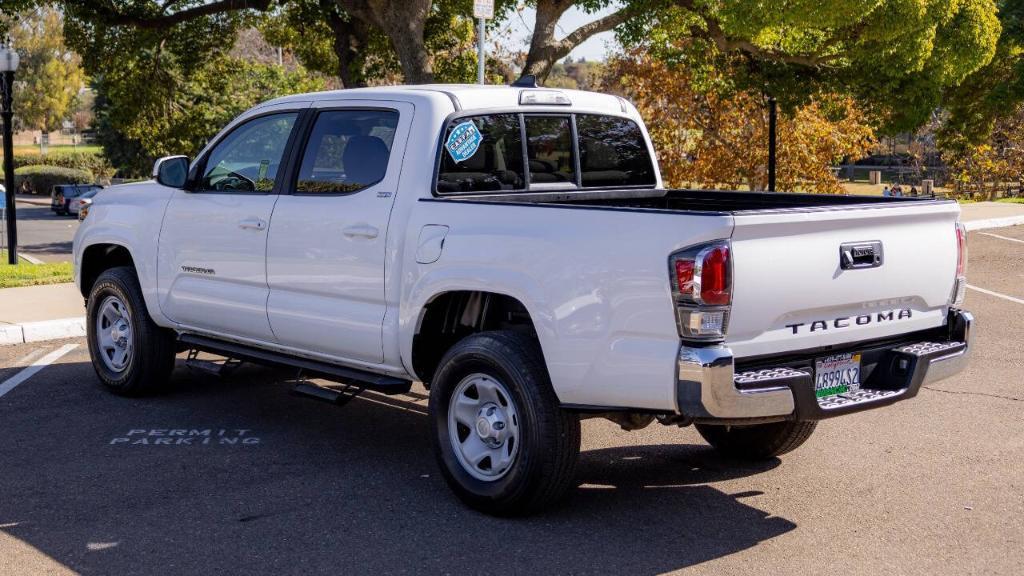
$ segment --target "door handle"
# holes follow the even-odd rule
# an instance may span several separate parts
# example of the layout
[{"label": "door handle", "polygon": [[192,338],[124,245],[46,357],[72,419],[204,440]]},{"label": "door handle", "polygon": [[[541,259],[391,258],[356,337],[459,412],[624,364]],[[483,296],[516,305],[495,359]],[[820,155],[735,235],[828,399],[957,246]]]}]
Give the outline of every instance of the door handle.
[{"label": "door handle", "polygon": [[369,225],[354,225],[343,229],[343,234],[348,237],[357,237],[369,239],[375,239],[379,234],[379,229]]},{"label": "door handle", "polygon": [[239,221],[238,226],[243,229],[249,229],[263,231],[266,227],[266,221],[260,218],[256,217],[251,217]]}]

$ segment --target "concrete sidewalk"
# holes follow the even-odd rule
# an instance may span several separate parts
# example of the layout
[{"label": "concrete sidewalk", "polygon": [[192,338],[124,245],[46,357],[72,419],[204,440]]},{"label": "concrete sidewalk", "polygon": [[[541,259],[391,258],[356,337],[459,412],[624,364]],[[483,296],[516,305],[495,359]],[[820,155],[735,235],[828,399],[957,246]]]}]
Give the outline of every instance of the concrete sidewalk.
[{"label": "concrete sidewalk", "polygon": [[[85,335],[84,300],[73,283],[29,287],[0,289],[0,345],[16,344]],[[962,205],[962,220],[969,230],[974,230],[1024,224],[1024,204],[981,202]]]},{"label": "concrete sidewalk", "polygon": [[0,345],[15,344],[79,336],[85,335],[84,305],[83,298],[73,283],[0,289]]},{"label": "concrete sidewalk", "polygon": [[961,204],[961,220],[968,230],[975,230],[1024,224],[1024,204],[995,202],[978,202],[978,203]]},{"label": "concrete sidewalk", "polygon": [[30,204],[40,206],[51,206],[51,200],[48,195],[35,195],[18,193],[16,196],[16,202]]}]

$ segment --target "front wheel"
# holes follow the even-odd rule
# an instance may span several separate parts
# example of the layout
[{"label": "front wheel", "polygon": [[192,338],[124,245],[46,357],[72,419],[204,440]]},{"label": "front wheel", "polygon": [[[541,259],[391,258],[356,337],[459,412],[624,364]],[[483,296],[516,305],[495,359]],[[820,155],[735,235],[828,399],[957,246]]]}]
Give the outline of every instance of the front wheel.
[{"label": "front wheel", "polygon": [[477,510],[496,515],[523,515],[538,511],[557,501],[571,485],[580,447],[580,426],[578,416],[561,409],[551,386],[545,363],[535,340],[526,334],[506,331],[474,334],[459,342],[445,354],[431,386],[429,408],[433,427],[432,442],[437,460],[447,483],[460,499]]},{"label": "front wheel", "polygon": [[773,423],[741,426],[733,426],[702,424],[695,424],[695,428],[707,442],[720,452],[729,456],[750,460],[764,460],[781,455],[796,449],[809,439],[817,425],[817,421],[785,421]]},{"label": "front wheel", "polygon": [[173,370],[175,358],[175,338],[173,332],[159,327],[150,318],[134,270],[129,267],[114,267],[103,272],[92,287],[87,303],[87,338],[93,367],[101,382],[111,391],[119,395],[132,396],[144,394],[161,388]]}]

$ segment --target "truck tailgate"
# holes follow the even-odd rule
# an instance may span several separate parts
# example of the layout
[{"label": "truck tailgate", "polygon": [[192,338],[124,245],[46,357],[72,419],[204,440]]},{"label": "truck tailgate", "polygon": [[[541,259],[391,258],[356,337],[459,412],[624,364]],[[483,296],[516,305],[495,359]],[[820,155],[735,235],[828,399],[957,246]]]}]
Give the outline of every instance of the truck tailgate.
[{"label": "truck tailgate", "polygon": [[[886,337],[943,325],[955,280],[957,249],[955,223],[960,213],[957,203],[937,201],[800,209],[787,209],[735,213],[735,227],[732,238],[733,264],[733,303],[726,341],[737,357],[751,357]],[[856,261],[842,265],[844,248],[848,259],[855,248]],[[876,263],[872,252],[881,252]]]}]

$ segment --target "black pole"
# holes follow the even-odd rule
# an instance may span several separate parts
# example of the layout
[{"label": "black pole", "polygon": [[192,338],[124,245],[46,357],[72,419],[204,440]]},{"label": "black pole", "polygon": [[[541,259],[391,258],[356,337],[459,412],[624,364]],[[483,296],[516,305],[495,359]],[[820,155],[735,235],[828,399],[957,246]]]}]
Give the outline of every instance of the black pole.
[{"label": "black pole", "polygon": [[9,264],[14,265],[18,264],[17,247],[16,215],[14,179],[13,142],[13,111],[12,107],[14,71],[3,72],[0,84],[0,99],[2,99],[2,107],[0,111],[3,121],[3,144],[4,160],[3,165],[6,193],[6,218]]},{"label": "black pole", "polygon": [[777,110],[777,103],[775,97],[770,97],[768,103],[769,103],[768,150],[768,190],[772,192],[776,192],[776,132]]}]

